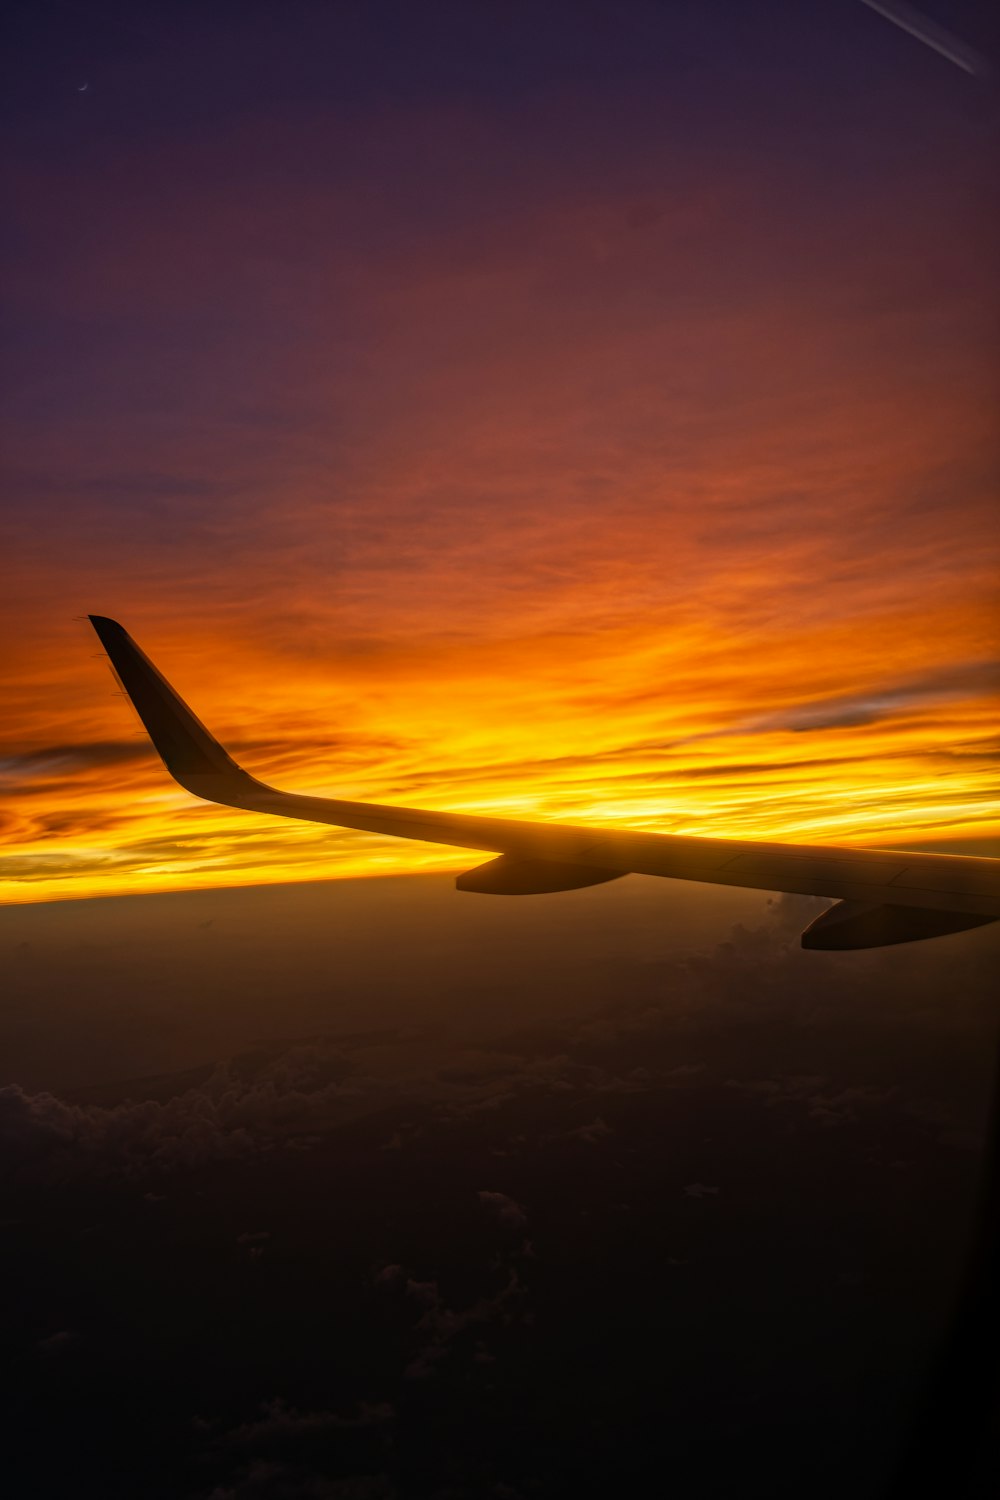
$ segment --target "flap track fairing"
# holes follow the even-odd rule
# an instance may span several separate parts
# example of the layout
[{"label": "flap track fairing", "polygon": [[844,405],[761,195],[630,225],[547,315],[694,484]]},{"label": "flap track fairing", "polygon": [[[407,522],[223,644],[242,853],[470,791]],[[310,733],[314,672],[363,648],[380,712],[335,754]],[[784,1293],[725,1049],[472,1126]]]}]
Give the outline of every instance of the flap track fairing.
[{"label": "flap track fairing", "polygon": [[456,878],[456,888],[461,891],[499,895],[530,895],[573,890],[608,882],[622,877],[623,872],[606,870],[579,864],[531,860],[503,855],[464,873]]},{"label": "flap track fairing", "polygon": [[933,908],[887,904],[873,904],[843,900],[827,909],[802,933],[801,944],[803,948],[817,950],[841,950],[871,948],[933,938],[971,929],[998,919],[989,916],[965,912],[937,910]]}]

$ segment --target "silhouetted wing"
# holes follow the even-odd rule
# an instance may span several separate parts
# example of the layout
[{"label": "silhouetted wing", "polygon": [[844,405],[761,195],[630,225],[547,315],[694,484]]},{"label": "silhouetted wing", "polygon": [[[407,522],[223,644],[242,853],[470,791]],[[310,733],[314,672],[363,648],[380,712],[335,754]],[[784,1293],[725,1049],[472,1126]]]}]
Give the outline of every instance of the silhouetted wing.
[{"label": "silhouetted wing", "polygon": [[845,905],[823,914],[804,939],[808,947],[855,947],[938,935],[1000,918],[1000,861],[982,858],[822,846],[807,846],[611,830],[345,801],[282,792],[263,784],[239,767],[184,703],[122,627],[108,618],[89,616],[116,673],[172,777],[196,796],[226,806],[375,833],[496,853],[504,857],[458,877],[459,888],[503,895],[576,888],[632,873],[841,899]]}]

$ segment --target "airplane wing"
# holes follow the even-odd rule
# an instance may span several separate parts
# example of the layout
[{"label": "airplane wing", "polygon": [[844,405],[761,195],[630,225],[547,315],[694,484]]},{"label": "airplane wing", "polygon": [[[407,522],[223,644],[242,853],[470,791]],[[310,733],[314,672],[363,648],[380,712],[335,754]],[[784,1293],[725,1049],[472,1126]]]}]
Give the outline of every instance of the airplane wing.
[{"label": "airplane wing", "polygon": [[457,877],[457,889],[487,894],[522,895],[573,889],[609,881],[631,873],[834,898],[839,903],[822,914],[802,935],[803,947],[837,949],[875,946],[943,935],[1000,919],[1000,859],[680,836],[524,821],[314,797],[277,790],[255,779],[236,763],[186,705],[118,622],[91,614],[90,619],[115,672],[171,776],[193,795],[211,802],[255,812],[493,853],[500,856]]}]

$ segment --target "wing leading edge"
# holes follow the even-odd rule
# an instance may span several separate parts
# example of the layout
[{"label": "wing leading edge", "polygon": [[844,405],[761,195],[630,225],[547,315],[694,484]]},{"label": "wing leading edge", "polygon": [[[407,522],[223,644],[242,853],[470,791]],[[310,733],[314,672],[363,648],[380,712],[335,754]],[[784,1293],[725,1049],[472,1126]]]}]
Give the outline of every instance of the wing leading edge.
[{"label": "wing leading edge", "polygon": [[171,776],[191,794],[211,802],[255,812],[493,853],[501,857],[458,877],[458,889],[495,894],[527,894],[584,887],[632,873],[839,899],[803,935],[803,946],[818,948],[868,947],[940,935],[1000,919],[1000,859],[705,838],[549,824],[315,797],[277,790],[253,778],[234,761],[178,695],[118,622],[93,614],[90,619],[115,672]]}]

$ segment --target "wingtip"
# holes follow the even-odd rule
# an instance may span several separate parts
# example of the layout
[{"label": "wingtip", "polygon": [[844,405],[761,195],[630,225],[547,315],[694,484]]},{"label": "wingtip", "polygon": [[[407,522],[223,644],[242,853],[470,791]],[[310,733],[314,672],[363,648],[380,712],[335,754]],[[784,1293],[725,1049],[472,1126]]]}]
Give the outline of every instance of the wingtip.
[{"label": "wingtip", "polygon": [[93,614],[87,616],[104,649],[109,651],[112,645],[125,645],[131,641],[128,633],[119,622],[109,617]]},{"label": "wingtip", "polygon": [[157,751],[175,779],[199,796],[202,791],[192,782],[205,777],[250,780],[162,675],[120,623],[108,617],[90,614],[89,619],[121,685],[137,711]]}]

